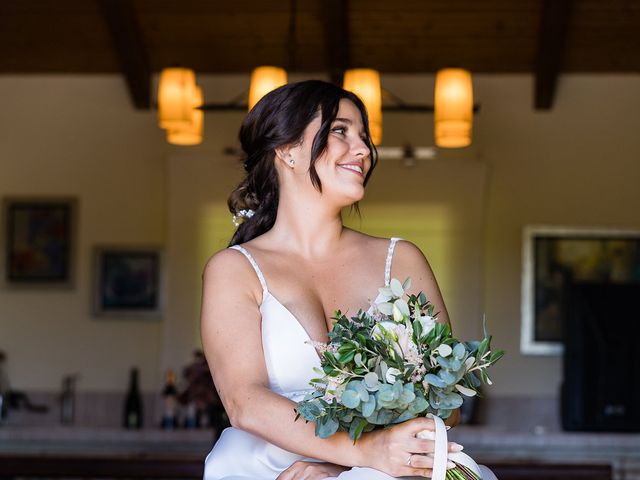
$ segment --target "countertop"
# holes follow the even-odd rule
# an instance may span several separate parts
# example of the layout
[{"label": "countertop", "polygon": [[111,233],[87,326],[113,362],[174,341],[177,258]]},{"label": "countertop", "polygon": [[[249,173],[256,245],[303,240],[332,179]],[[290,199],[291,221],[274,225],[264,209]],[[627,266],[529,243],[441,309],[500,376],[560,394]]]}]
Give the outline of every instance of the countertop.
[{"label": "countertop", "polygon": [[[546,463],[613,464],[616,478],[640,478],[640,434],[541,431],[533,432],[521,432],[507,431],[485,426],[463,426],[452,429],[449,433],[449,439],[465,446],[464,450],[478,461]],[[47,456],[64,455],[157,455],[178,456],[203,459],[213,446],[214,430],[172,430],[168,431],[157,429],[125,430],[120,428],[86,427],[32,427],[4,426],[0,429],[0,454]]]}]

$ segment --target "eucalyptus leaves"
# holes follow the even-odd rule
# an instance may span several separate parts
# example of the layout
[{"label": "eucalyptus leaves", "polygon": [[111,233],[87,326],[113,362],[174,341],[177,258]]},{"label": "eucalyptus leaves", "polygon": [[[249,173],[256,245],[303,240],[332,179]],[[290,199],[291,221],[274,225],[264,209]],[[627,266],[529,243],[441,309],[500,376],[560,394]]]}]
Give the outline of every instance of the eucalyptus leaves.
[{"label": "eucalyptus leaves", "polygon": [[463,396],[474,396],[482,383],[492,384],[485,370],[503,356],[503,351],[490,352],[491,337],[486,334],[482,341],[462,342],[452,337],[450,326],[436,322],[433,306],[421,291],[418,295],[407,294],[412,281],[408,277],[402,285],[397,279],[392,279],[389,287],[379,289],[381,297],[371,314],[360,310],[353,318],[348,318],[338,310],[334,313],[334,328],[329,334],[329,344],[320,346],[322,354],[321,369],[317,369],[321,377],[311,380],[315,390],[296,406],[297,415],[316,424],[316,435],[326,439],[339,430],[349,432],[350,438],[356,441],[364,432],[431,413],[444,419],[463,404]]}]

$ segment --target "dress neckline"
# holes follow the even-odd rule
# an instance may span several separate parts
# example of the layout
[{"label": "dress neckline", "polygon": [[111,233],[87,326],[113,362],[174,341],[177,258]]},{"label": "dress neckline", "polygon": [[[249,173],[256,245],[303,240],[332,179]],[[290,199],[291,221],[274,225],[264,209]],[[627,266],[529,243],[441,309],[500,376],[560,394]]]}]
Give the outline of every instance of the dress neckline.
[{"label": "dress neckline", "polygon": [[[259,279],[263,292],[262,299],[259,306],[260,310],[269,295],[294,321],[303,332],[304,336],[310,342],[315,342],[311,337],[306,329],[296,316],[276,297],[269,290],[263,274],[260,268],[250,252],[246,248],[239,244],[228,247],[239,251],[244,254],[251,264]],[[388,248],[385,266],[385,287],[389,285],[391,264],[393,254],[397,241],[403,239],[399,237],[391,237]],[[364,311],[368,312],[370,308]],[[324,322],[326,326],[326,318]]]},{"label": "dress neckline", "polygon": [[[299,320],[297,316],[276,297],[267,289],[263,294],[262,300],[260,304],[260,309],[264,304],[267,297],[271,297],[271,299],[277,303],[294,321],[301,330],[308,341],[313,342],[319,342],[319,341],[312,339],[307,330],[304,326]],[[363,310],[368,313],[368,308],[367,310]],[[319,343],[325,343],[324,341]],[[329,331],[326,332],[329,333]]]}]

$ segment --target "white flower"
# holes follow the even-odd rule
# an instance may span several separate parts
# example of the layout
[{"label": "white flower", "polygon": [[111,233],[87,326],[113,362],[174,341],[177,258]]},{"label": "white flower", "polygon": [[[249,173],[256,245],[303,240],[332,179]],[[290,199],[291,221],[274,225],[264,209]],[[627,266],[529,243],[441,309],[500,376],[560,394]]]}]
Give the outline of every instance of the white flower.
[{"label": "white flower", "polygon": [[387,370],[385,378],[388,383],[390,384],[394,384],[398,375],[401,375],[402,372],[398,369],[394,367],[391,367],[387,369]]},{"label": "white flower", "polygon": [[435,327],[436,322],[434,317],[427,315],[425,316],[420,316],[419,319],[418,319],[422,327],[422,332],[421,336],[425,336],[429,334],[431,330]]},{"label": "white flower", "polygon": [[388,338],[381,332],[383,330],[389,333],[393,339],[392,346],[399,357],[404,358],[411,348],[417,348],[414,343],[412,338],[413,332],[411,328],[403,324],[396,323],[391,321],[385,321],[377,324],[373,329],[372,334],[374,337],[378,336],[384,339]]},{"label": "white flower", "polygon": [[329,380],[325,389],[325,393],[323,397],[324,400],[330,402],[334,397],[339,401],[344,388],[343,384],[346,378],[345,374],[340,374],[334,377],[329,377]]}]

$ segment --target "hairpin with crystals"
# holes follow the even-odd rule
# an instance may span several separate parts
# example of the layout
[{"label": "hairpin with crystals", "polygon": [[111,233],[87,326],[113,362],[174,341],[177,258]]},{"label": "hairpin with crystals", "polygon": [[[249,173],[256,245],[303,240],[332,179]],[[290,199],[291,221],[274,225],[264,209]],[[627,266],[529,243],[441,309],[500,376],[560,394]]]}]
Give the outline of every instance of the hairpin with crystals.
[{"label": "hairpin with crystals", "polygon": [[237,220],[240,218],[250,218],[256,213],[251,209],[243,209],[239,211],[234,215],[233,214],[232,220],[233,224],[237,227],[242,223]]}]

